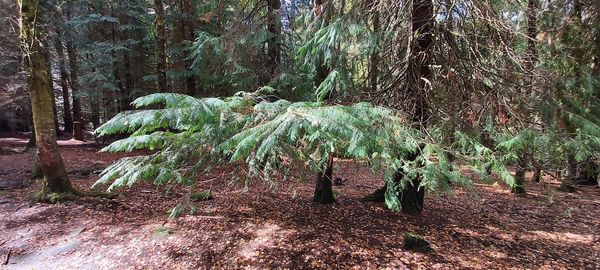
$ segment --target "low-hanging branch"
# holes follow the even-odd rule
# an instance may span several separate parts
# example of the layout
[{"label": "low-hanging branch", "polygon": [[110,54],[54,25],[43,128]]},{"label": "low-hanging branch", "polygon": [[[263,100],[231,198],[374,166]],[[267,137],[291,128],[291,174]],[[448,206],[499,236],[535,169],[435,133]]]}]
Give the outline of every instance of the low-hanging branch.
[{"label": "low-hanging branch", "polygon": [[[374,170],[383,170],[386,186],[391,190],[412,182],[416,177],[420,177],[420,187],[434,191],[447,190],[450,182],[467,186],[471,181],[461,176],[456,165],[446,159],[446,149],[411,126],[392,110],[365,103],[358,103],[350,106],[328,105],[318,102],[291,102],[284,100],[273,102],[257,102],[258,98],[253,94],[242,93],[225,99],[211,98],[198,99],[181,94],[161,93],[139,98],[132,103],[137,108],[162,105],[162,109],[145,109],[121,113],[95,131],[100,136],[125,132],[132,135],[128,138],[117,141],[101,150],[109,152],[130,151],[142,149],[155,150],[152,154],[122,158],[105,169],[96,184],[111,183],[109,190],[125,186],[130,186],[141,180],[153,180],[155,185],[176,184],[192,184],[191,176],[200,170],[226,162],[246,162],[249,176],[259,176],[271,182],[280,167],[300,164],[318,172],[325,172],[332,155],[365,162]],[[493,168],[509,184],[512,180],[502,161],[495,156],[493,151],[463,137],[461,143],[465,154],[474,157],[463,161],[480,164],[484,162],[493,163]],[[386,203],[390,209],[399,210],[399,200],[393,191],[386,194]],[[401,182],[394,181],[394,173],[399,169],[406,172]]]}]

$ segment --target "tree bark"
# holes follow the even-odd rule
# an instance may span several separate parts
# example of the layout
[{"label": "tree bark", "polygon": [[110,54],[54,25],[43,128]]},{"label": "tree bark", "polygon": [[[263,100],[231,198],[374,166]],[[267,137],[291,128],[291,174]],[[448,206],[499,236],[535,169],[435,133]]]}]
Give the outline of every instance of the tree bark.
[{"label": "tree bark", "polygon": [[[525,93],[527,96],[534,97],[536,92],[533,89],[533,83],[535,64],[537,61],[537,55],[536,38],[538,30],[537,29],[537,18],[536,16],[538,4],[538,0],[529,0],[526,13],[527,19],[527,53],[525,63],[525,71],[523,87],[524,91],[530,91],[529,93]],[[529,151],[527,151],[520,155],[515,174],[515,187],[512,188],[512,192],[516,194],[527,194],[524,186],[525,178],[525,174],[527,170],[527,160],[534,160],[533,153]],[[540,175],[536,168],[533,177],[535,177]]]},{"label": "tree bark", "polygon": [[39,161],[43,171],[45,182],[41,194],[56,193],[71,193],[73,190],[65,169],[58,147],[56,140],[56,132],[54,122],[54,113],[52,109],[52,97],[50,91],[50,74],[47,73],[47,64],[48,60],[41,44],[39,33],[39,27],[36,23],[36,19],[42,15],[41,10],[37,8],[44,4],[37,0],[19,0],[21,23],[21,28],[22,47],[24,58],[24,66],[28,73],[28,84],[31,100],[34,126],[38,150]]},{"label": "tree bark", "polygon": [[71,108],[70,96],[68,86],[68,76],[65,62],[63,46],[61,39],[59,37],[55,39],[55,49],[58,57],[60,73],[60,83],[62,91],[63,103],[63,109],[64,133],[73,133],[73,118]]},{"label": "tree bark", "polygon": [[[408,63],[406,79],[406,87],[410,93],[406,96],[413,98],[409,102],[409,112],[412,117],[413,122],[417,124],[421,130],[425,130],[430,117],[429,106],[427,98],[427,81],[432,80],[431,71],[429,66],[431,59],[431,54],[433,50],[433,31],[434,25],[433,2],[430,0],[413,0],[412,5],[411,16],[412,36],[415,39],[409,43],[410,49],[408,56]],[[419,187],[421,176],[418,176],[410,185],[406,185],[401,192],[401,202],[402,212],[412,214],[416,214],[421,212],[423,208],[424,198],[424,189]],[[401,170],[396,173],[396,181],[398,181],[405,175]],[[416,156],[411,160],[416,160]]]},{"label": "tree bark", "polygon": [[522,195],[527,193],[524,187],[525,176],[527,165],[527,160],[525,156],[523,156],[519,158],[516,166],[516,170],[514,178],[515,180],[515,185],[516,186],[512,187],[512,193],[514,193],[518,195]]},{"label": "tree bark", "polygon": [[131,94],[133,90],[134,84],[134,79],[132,73],[131,58],[128,52],[124,52],[123,59],[124,74],[125,82],[124,86],[124,91],[120,92],[119,94],[120,107],[122,111],[131,109]]},{"label": "tree bark", "polygon": [[[329,66],[324,62],[325,57],[322,53],[318,55],[318,58],[315,62],[315,69],[316,71],[314,83],[315,83],[315,87],[319,87],[319,86],[327,77],[331,71]],[[318,17],[322,17],[323,22],[322,25],[327,25],[331,18],[331,3],[324,0],[315,0],[314,12]],[[329,99],[332,95],[332,90],[325,99]]]},{"label": "tree bark", "polygon": [[[403,93],[393,92],[382,95],[383,99],[377,99],[378,103],[384,104],[392,107],[402,109],[410,116],[415,128],[425,131],[429,120],[430,114],[429,104],[427,98],[428,82],[432,79],[432,73],[429,66],[432,58],[434,21],[433,2],[430,0],[412,0],[410,23],[411,29],[411,33],[408,43],[408,50],[406,54],[406,73],[404,79],[405,87],[396,91],[407,91]],[[421,175],[418,175],[412,183],[408,184],[401,190],[394,191],[396,196],[400,199],[402,212],[412,214],[421,212],[423,208],[424,196],[424,189],[419,188]],[[405,173],[401,170],[398,170],[395,174],[395,181],[398,185]],[[406,160],[416,160],[420,149],[415,149],[417,154],[411,157],[405,157]]]},{"label": "tree bark", "polygon": [[[78,79],[77,49],[75,45],[71,31],[67,31],[66,35],[67,41],[66,48],[67,46],[67,54],[69,59],[70,83],[71,90],[73,102],[73,107],[72,111],[73,115],[73,121],[77,121],[81,123],[83,128],[83,122],[81,104],[81,96]],[[70,3],[67,9],[67,20],[72,18],[71,12],[74,4]],[[83,134],[83,132],[78,133],[74,132],[73,137],[74,139],[83,141],[83,137],[78,137],[79,134]]]},{"label": "tree bark", "polygon": [[[369,75],[369,79],[370,91],[374,93],[377,91],[379,70],[379,48],[375,48],[370,56]],[[379,1],[373,1],[371,5],[371,19],[373,27],[373,31],[376,36],[377,40],[376,42],[376,46],[379,46],[380,19],[379,10]]]},{"label": "tree bark", "polygon": [[280,10],[280,0],[268,0],[267,11],[268,21],[267,25],[268,31],[271,35],[267,43],[268,51],[268,56],[267,65],[269,70],[269,74],[272,79],[276,76],[277,69],[280,62],[281,23]]},{"label": "tree bark", "polygon": [[[564,177],[560,187],[558,189],[565,192],[575,192],[575,183],[578,177],[578,169],[577,163],[575,159],[575,155],[571,153],[567,153],[567,175]],[[579,86],[581,78],[581,72],[579,64],[584,62],[582,60],[584,53],[580,45],[576,45],[572,47],[571,56],[576,62],[573,69],[573,75],[576,81],[576,84]],[[582,6],[580,0],[573,0],[573,12],[571,16],[572,23],[577,26],[579,34],[583,34],[581,33],[582,19]],[[573,128],[568,125],[563,125],[568,133],[574,133]],[[568,122],[563,119],[558,119],[561,121]]]},{"label": "tree bark", "polygon": [[318,173],[317,176],[315,186],[313,201],[322,204],[329,204],[335,202],[332,188],[333,176],[332,178],[333,168],[333,155],[330,155],[327,166],[323,171]]},{"label": "tree bark", "polygon": [[428,0],[412,0],[412,37],[415,39],[410,41],[409,45],[411,49],[408,55],[408,63],[406,79],[406,87],[410,94],[406,96],[413,98],[409,102],[408,110],[414,122],[419,124],[421,128],[426,128],[429,116],[429,106],[426,93],[428,87],[426,81],[431,79],[431,71],[429,66],[431,57],[433,42],[433,29],[434,25],[433,6],[432,1]]},{"label": "tree bark", "polygon": [[[183,0],[183,14],[185,18],[185,26],[188,26],[183,28],[184,32],[184,36],[185,40],[190,41],[194,41],[195,37],[195,32],[194,34],[195,26],[195,13],[196,11],[193,5],[191,5],[190,0]],[[190,71],[190,75],[186,78],[186,82],[187,90],[188,95],[195,96],[197,93],[197,86],[195,76],[191,71],[191,66],[192,62],[187,58],[184,62],[186,66],[186,70]]]},{"label": "tree bark", "polygon": [[162,0],[154,0],[154,3],[156,15],[155,21],[156,41],[157,45],[156,50],[156,70],[157,78],[158,92],[168,92],[167,78],[166,75],[166,37],[164,8]]},{"label": "tree bark", "polygon": [[94,130],[95,129],[97,129],[100,125],[100,107],[101,93],[95,93],[89,96],[90,100],[91,112],[92,113],[91,118]]}]

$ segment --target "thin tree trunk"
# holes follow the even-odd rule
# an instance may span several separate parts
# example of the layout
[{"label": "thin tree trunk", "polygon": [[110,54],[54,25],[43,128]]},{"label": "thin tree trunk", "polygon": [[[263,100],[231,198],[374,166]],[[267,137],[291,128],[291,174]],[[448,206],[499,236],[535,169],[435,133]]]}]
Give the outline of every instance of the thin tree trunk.
[{"label": "thin tree trunk", "polygon": [[124,52],[123,59],[124,74],[125,82],[124,87],[124,91],[121,92],[119,96],[120,102],[120,106],[121,110],[131,110],[131,94],[133,90],[134,82],[132,73],[131,58],[128,52]]},{"label": "thin tree trunk", "polygon": [[166,73],[166,37],[164,8],[162,0],[154,0],[155,11],[156,13],[155,26],[157,47],[156,50],[156,70],[157,78],[158,92],[168,92],[168,89]]},{"label": "thin tree trunk", "polygon": [[54,122],[54,113],[52,109],[53,100],[50,91],[50,74],[47,73],[47,56],[42,48],[39,33],[39,28],[36,22],[37,17],[42,15],[38,7],[43,4],[36,0],[20,0],[21,34],[25,68],[28,72],[28,85],[31,98],[32,109],[39,160],[44,174],[45,184],[42,190],[41,194],[44,199],[48,193],[71,193],[73,190],[65,169],[58,147],[56,140],[56,132]]},{"label": "thin tree trunk", "polygon": [[62,132],[59,127],[58,115],[57,112],[56,99],[54,89],[54,84],[51,64],[49,47],[46,45],[44,45],[44,51],[46,62],[46,72],[48,75],[49,80],[48,82],[48,86],[49,92],[51,96],[52,102],[52,107],[54,119],[55,131],[57,136],[62,136]]},{"label": "thin tree trunk", "polygon": [[55,38],[55,47],[58,58],[59,63],[60,75],[60,83],[62,91],[63,103],[63,109],[64,133],[73,133],[73,118],[71,108],[70,96],[68,86],[68,77],[64,55],[63,45],[60,38]]}]

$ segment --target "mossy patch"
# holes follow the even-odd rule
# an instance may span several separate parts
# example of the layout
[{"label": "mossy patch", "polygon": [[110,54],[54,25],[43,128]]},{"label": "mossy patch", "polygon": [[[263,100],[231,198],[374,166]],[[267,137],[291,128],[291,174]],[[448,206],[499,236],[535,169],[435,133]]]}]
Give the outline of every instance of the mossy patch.
[{"label": "mossy patch", "polygon": [[404,235],[403,246],[404,249],[415,252],[427,253],[432,251],[432,249],[427,241],[421,236],[416,234],[410,233],[405,233]]},{"label": "mossy patch", "polygon": [[563,182],[557,189],[559,191],[569,193],[574,193],[575,191],[575,187],[573,185],[566,183]]},{"label": "mossy patch", "polygon": [[160,227],[155,228],[153,232],[153,236],[158,237],[166,237],[170,235],[174,234],[174,232],[171,228],[163,226],[158,226]]},{"label": "mossy patch", "polygon": [[195,193],[190,196],[190,199],[193,201],[205,201],[213,199],[213,196],[211,191],[209,190],[205,190],[207,191],[202,191]]},{"label": "mossy patch", "polygon": [[39,202],[55,204],[56,203],[60,203],[73,200],[77,197],[78,197],[76,193],[70,192],[63,193],[47,192],[43,189],[41,190],[36,192],[32,195],[32,199],[35,201]]}]

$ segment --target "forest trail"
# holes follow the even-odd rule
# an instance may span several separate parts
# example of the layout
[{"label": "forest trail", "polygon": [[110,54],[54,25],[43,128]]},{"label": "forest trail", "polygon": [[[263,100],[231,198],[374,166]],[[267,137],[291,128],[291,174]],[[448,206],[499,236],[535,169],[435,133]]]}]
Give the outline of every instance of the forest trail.
[{"label": "forest trail", "polygon": [[[36,185],[21,189],[0,191],[0,259],[10,251],[8,269],[101,269],[146,268],[253,269],[276,268],[301,269],[484,269],[492,268],[591,269],[600,268],[600,210],[599,189],[584,187],[574,194],[566,194],[553,191],[557,183],[547,180],[540,184],[527,182],[528,196],[515,198],[504,185],[476,183],[471,190],[457,188],[454,195],[427,196],[422,215],[414,216],[388,211],[382,204],[359,202],[360,198],[381,185],[381,177],[365,168],[345,161],[339,161],[335,172],[348,180],[344,186],[335,187],[339,204],[321,205],[310,203],[314,179],[283,181],[277,190],[271,191],[261,183],[251,183],[248,192],[241,192],[240,185],[229,182],[228,168],[221,168],[199,178],[198,189],[212,189],[214,200],[197,203],[198,212],[172,221],[168,217],[168,211],[184,198],[184,188],[176,187],[169,191],[145,183],[119,191],[121,195],[115,200],[88,198],[57,205],[33,204],[27,200]],[[81,190],[88,190],[97,178],[98,171],[123,154],[96,153],[99,147],[91,145],[61,145],[61,152],[74,185]],[[19,153],[3,153],[0,157],[1,183],[10,178],[26,177],[32,160],[31,152]],[[434,251],[426,254],[408,252],[401,247],[404,232],[420,233],[429,241]],[[21,142],[1,140],[0,147],[22,147]]]}]

